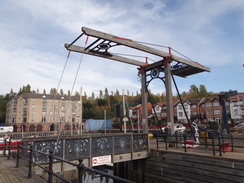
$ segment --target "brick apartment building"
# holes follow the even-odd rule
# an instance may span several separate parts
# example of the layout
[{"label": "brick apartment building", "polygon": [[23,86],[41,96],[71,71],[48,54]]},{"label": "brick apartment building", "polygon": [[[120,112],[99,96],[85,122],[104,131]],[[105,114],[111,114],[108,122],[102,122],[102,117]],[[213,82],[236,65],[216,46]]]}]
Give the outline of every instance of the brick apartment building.
[{"label": "brick apartment building", "polygon": [[10,125],[14,127],[14,132],[28,131],[31,132],[38,131],[42,132],[44,131],[67,130],[75,130],[79,129],[84,128],[83,123],[81,127],[81,125],[79,117],[80,113],[80,106],[79,97],[72,96],[72,97],[67,96],[44,94],[38,94],[27,93],[15,96],[12,100],[8,102],[6,112],[6,125]]},{"label": "brick apartment building", "polygon": [[[175,123],[180,123],[187,124],[187,117],[192,122],[200,120],[201,124],[205,124],[209,122],[216,122],[223,123],[222,111],[222,107],[219,102],[219,96],[214,96],[212,97],[200,98],[196,98],[183,101],[183,105],[181,104],[180,100],[173,100],[174,112],[174,117]],[[239,123],[244,122],[244,93],[238,93],[237,95],[227,98],[226,103],[225,101],[228,123],[234,125]],[[149,117],[156,115],[158,119],[162,122],[167,122],[167,106],[166,102],[158,102],[154,107],[156,114],[155,114],[153,109],[150,108],[148,112]],[[135,107],[131,107],[129,113],[132,114],[132,119],[137,120],[138,112],[139,109],[139,117],[141,120],[141,108]],[[186,112],[187,116],[186,118],[185,112]],[[185,110],[184,112],[183,106]]]}]

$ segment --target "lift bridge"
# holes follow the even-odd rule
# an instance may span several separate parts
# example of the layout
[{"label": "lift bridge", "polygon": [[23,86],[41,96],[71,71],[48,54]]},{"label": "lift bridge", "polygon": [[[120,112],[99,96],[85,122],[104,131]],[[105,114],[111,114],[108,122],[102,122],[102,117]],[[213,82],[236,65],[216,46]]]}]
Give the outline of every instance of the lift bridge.
[{"label": "lift bridge", "polygon": [[[173,101],[172,103],[172,87],[171,80],[174,75],[181,77],[186,77],[195,74],[200,73],[205,71],[210,72],[210,68],[204,66],[198,63],[172,54],[172,49],[169,47],[167,47],[169,53],[147,46],[141,42],[135,41],[131,39],[124,38],[88,28],[83,26],[81,35],[77,37],[74,41],[69,44],[64,45],[67,50],[84,54],[86,54],[111,60],[129,64],[139,67],[138,69],[141,77],[141,85],[142,105],[143,109],[142,114],[142,120],[143,132],[148,134],[148,121],[147,98],[147,88],[150,82],[154,79],[160,79],[164,82],[166,91],[167,115],[167,120],[170,125],[174,127]],[[138,52],[147,58],[144,62],[133,59],[129,57],[121,56],[119,55],[127,55],[121,53],[117,54],[113,54],[110,49],[116,47],[116,51],[117,50],[125,48],[131,52],[129,53]],[[77,41],[86,37],[84,47],[80,46],[74,45]],[[151,56],[159,60],[151,64],[148,63],[147,56]],[[170,134],[174,134],[174,128],[170,128]],[[88,41],[88,37],[90,41],[92,42]]]},{"label": "lift bridge", "polygon": [[[44,137],[26,138],[22,140],[22,144],[27,147],[22,149],[22,155],[28,158],[30,155],[30,149],[34,150],[32,157],[33,161],[37,164],[48,164],[49,160],[48,156],[45,154],[49,154],[52,150],[54,156],[72,162],[78,162],[78,159],[83,159],[83,164],[87,167],[91,167],[128,161],[137,160],[149,157],[149,143],[148,134],[142,133],[108,133],[104,134],[85,134],[74,136],[65,135],[57,137],[58,136],[48,137]],[[74,169],[73,165],[66,164],[60,166],[59,162],[57,161],[54,166],[54,171],[57,172],[69,170]]]},{"label": "lift bridge", "polygon": [[[160,79],[164,82],[166,90],[167,114],[168,123],[169,121],[173,127],[174,123],[173,114],[171,77],[174,75],[181,77],[185,77],[206,71],[210,72],[210,69],[198,63],[173,55],[170,48],[168,48],[168,53],[145,45],[133,40],[120,37],[94,30],[83,26],[81,35],[76,38],[71,44],[64,44],[67,50],[103,58],[130,64],[139,67],[137,70],[141,76],[141,88],[143,112],[142,113],[142,119],[143,133],[121,133],[99,134],[83,134],[80,136],[62,136],[54,138],[36,138],[31,140],[23,141],[25,143],[32,143],[33,148],[38,151],[45,152],[54,151],[54,155],[61,158],[72,161],[82,157],[86,166],[91,167],[103,164],[116,163],[140,159],[147,158],[149,155],[148,125],[147,94],[147,88],[150,82],[154,79]],[[119,56],[109,51],[109,49],[116,46],[118,49],[120,46],[132,49],[138,51],[144,55],[150,55],[159,58],[159,61],[151,64],[148,63],[147,59],[143,62],[126,57]],[[41,154],[33,153],[33,160],[37,163],[45,164],[49,159]],[[74,45],[78,40],[83,38],[87,36],[85,40],[85,47]],[[174,128],[171,128],[171,134],[174,134]],[[92,41],[88,42],[88,36]]]}]

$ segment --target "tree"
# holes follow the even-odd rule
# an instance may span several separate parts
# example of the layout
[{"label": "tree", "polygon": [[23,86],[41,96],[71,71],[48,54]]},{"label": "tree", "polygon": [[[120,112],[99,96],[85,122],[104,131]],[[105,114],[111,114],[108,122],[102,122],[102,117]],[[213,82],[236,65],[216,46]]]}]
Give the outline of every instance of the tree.
[{"label": "tree", "polygon": [[105,90],[104,99],[107,99],[109,95],[108,92],[108,90],[105,86]]},{"label": "tree", "polygon": [[191,85],[190,88],[190,94],[191,98],[198,98],[199,96],[199,92],[198,88],[194,85]]},{"label": "tree", "polygon": [[62,95],[64,95],[63,89],[60,89],[60,95],[64,96]]},{"label": "tree", "polygon": [[99,98],[102,99],[104,98],[103,93],[103,91],[101,89],[99,93]]},{"label": "tree", "polygon": [[31,93],[31,87],[28,83],[27,86],[24,88],[26,89],[25,93]]},{"label": "tree", "polygon": [[208,93],[206,88],[205,85],[200,85],[199,88],[199,97],[208,97],[209,95],[209,93]]},{"label": "tree", "polygon": [[50,94],[53,95],[57,94],[57,92],[56,88],[51,88],[50,90]]}]

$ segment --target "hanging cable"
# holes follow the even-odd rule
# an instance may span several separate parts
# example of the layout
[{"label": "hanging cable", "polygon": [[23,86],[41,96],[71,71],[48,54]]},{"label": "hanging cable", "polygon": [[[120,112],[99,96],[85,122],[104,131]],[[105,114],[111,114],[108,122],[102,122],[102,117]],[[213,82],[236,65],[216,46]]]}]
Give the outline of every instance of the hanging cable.
[{"label": "hanging cable", "polygon": [[[58,95],[58,92],[62,79],[67,65],[71,51],[69,51],[67,56],[66,59],[65,64],[62,71],[58,84],[56,88],[56,93],[55,93],[53,98],[54,102],[53,101],[52,108],[50,108],[54,110],[52,111],[54,115],[54,123],[57,121],[55,120],[56,118],[54,107],[54,103],[57,95]],[[51,113],[47,113],[47,120],[50,116],[48,115]],[[54,127],[54,131],[55,129],[57,127]],[[56,125],[55,123],[54,125]]]},{"label": "hanging cable", "polygon": [[[74,81],[72,87],[70,95],[68,100],[71,101],[72,94],[74,89],[74,87],[76,83],[77,77],[80,69],[81,63],[83,59],[85,49],[81,54],[81,56],[78,67],[76,73]],[[63,123],[61,126],[60,133],[58,135],[57,140],[55,146],[55,150],[57,147],[57,146],[62,130]],[[88,37],[87,35],[86,43],[85,41],[84,47],[86,47],[88,40],[89,35]],[[73,127],[73,126],[71,123],[71,131]],[[66,111],[68,111],[67,109]]]}]

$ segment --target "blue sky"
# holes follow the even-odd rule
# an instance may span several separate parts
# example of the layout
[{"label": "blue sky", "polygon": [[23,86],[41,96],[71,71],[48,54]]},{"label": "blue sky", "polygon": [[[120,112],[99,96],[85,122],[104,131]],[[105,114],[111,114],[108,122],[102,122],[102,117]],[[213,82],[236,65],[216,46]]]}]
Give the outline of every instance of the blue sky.
[{"label": "blue sky", "polygon": [[[71,43],[81,32],[83,26],[91,28],[121,37],[129,38],[133,40],[167,46],[171,47],[195,61],[201,64],[211,68],[211,73],[205,72],[184,78],[175,77],[180,92],[189,91],[191,85],[205,85],[208,91],[217,92],[233,90],[244,93],[244,2],[240,0],[135,0],[122,1],[118,0],[61,0],[57,1],[51,0],[23,0],[19,1],[13,0],[0,0],[0,47],[0,76],[1,94],[7,94],[12,88],[16,93],[24,85],[30,84],[33,91],[38,89],[41,93],[45,88],[48,93],[51,88],[57,88],[65,63],[68,52],[64,47],[64,43]],[[140,83],[137,76],[137,67],[126,64],[84,55],[82,59],[78,77],[75,83],[73,93],[82,87],[89,97],[93,91],[97,96],[100,90],[104,90],[106,86],[109,91],[120,91],[124,89],[134,93],[140,90]],[[79,62],[82,54],[71,53],[59,88],[66,92],[72,89]],[[148,88],[155,94],[165,92],[164,84],[160,81],[153,81]],[[120,50],[124,53],[130,53],[125,50]]]}]

